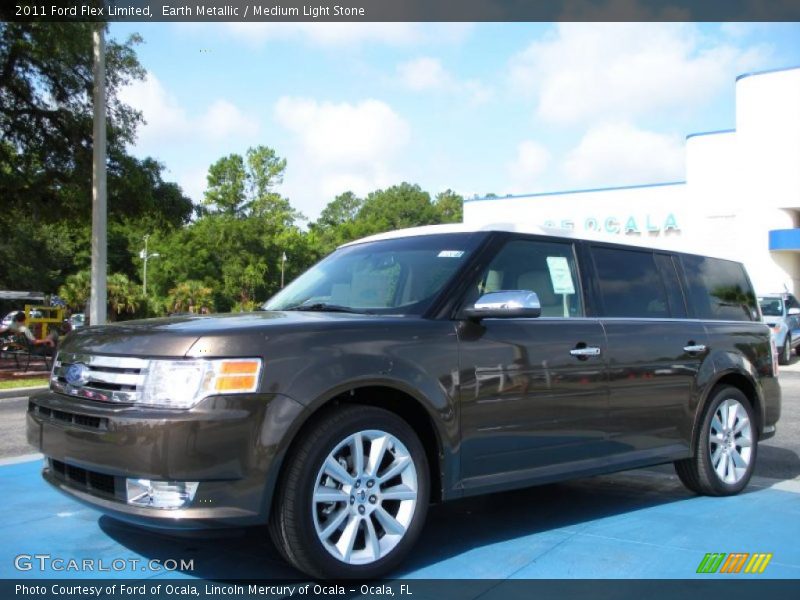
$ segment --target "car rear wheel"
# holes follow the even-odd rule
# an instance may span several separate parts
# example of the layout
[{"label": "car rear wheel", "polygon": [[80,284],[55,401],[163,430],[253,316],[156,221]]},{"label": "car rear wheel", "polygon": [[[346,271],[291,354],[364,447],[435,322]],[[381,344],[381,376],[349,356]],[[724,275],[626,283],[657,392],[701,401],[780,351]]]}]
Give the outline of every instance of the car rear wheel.
[{"label": "car rear wheel", "polygon": [[429,498],[429,473],[425,452],[419,440],[407,423],[391,412],[369,406],[340,406],[320,419],[304,432],[302,440],[289,457],[272,511],[270,529],[273,540],[287,559],[299,570],[318,578],[372,578],[381,576],[396,567],[413,545],[423,526]]},{"label": "car rear wheel", "polygon": [[757,429],[752,408],[749,401],[739,389],[725,385],[717,390],[705,409],[701,427],[695,443],[694,457],[675,462],[675,469],[680,479],[688,489],[701,494],[720,496],[737,494],[747,485],[753,472],[757,451]]}]

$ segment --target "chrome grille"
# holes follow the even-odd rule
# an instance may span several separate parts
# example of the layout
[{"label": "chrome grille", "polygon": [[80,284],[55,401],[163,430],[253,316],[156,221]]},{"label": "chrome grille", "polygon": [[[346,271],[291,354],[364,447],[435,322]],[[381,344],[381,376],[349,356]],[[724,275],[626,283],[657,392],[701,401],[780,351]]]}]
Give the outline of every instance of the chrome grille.
[{"label": "chrome grille", "polygon": [[[141,358],[59,353],[54,364],[50,381],[50,387],[53,391],[64,394],[94,400],[122,403],[134,403],[139,399],[151,361]],[[72,385],[67,380],[67,371],[74,365],[84,365],[87,379],[85,383]]]}]

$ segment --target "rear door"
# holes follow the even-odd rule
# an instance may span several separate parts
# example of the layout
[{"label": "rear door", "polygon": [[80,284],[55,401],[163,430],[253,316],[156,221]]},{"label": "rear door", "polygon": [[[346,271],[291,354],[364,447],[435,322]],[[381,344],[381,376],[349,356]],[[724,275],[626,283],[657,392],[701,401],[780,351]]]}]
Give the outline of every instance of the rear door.
[{"label": "rear door", "polygon": [[695,390],[697,374],[708,351],[705,329],[700,321],[688,319],[687,306],[679,279],[678,265],[672,255],[651,250],[592,245],[591,252],[597,283],[598,309],[607,338],[608,348],[607,353],[609,384],[609,431],[617,452],[680,453],[688,447],[686,424]]}]

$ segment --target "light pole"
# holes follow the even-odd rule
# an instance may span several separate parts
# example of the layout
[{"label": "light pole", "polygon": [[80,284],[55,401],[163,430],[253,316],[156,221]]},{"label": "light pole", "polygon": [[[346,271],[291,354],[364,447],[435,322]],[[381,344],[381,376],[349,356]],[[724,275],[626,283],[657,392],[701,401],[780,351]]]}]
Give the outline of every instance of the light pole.
[{"label": "light pole", "polygon": [[284,287],[284,275],[285,265],[287,258],[285,251],[282,253],[281,264],[281,289],[285,288]]},{"label": "light pole", "polygon": [[98,23],[93,33],[93,130],[92,147],[93,153],[92,188],[91,284],[89,306],[89,319],[92,325],[105,325],[107,314],[107,209],[106,166],[106,119],[105,56],[104,23]]},{"label": "light pole", "polygon": [[145,248],[141,250],[139,255],[143,262],[143,294],[145,298],[147,295],[147,263],[150,258],[160,257],[160,253],[148,253],[148,244],[149,234],[146,234],[144,237]]}]

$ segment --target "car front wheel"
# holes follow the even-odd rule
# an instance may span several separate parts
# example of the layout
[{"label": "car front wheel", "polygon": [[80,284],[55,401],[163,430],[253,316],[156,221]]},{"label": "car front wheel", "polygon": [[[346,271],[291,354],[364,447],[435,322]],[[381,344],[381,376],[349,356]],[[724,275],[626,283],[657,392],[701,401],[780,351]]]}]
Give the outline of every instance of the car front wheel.
[{"label": "car front wheel", "polygon": [[718,389],[705,409],[701,427],[695,443],[695,456],[675,462],[675,469],[682,482],[691,490],[702,494],[719,496],[732,495],[741,491],[747,485],[754,469],[757,451],[757,430],[750,402],[739,389],[727,385]]},{"label": "car front wheel", "polygon": [[318,578],[379,578],[397,566],[413,545],[423,526],[429,499],[429,473],[425,452],[418,438],[406,422],[393,413],[375,407],[351,405],[339,407],[327,413],[302,434],[303,438],[289,457],[272,512],[270,530],[274,541],[288,560],[301,571]]},{"label": "car front wheel", "polygon": [[791,353],[792,355],[791,346],[791,340],[789,335],[787,334],[779,356],[779,365],[788,365],[791,359]]}]

